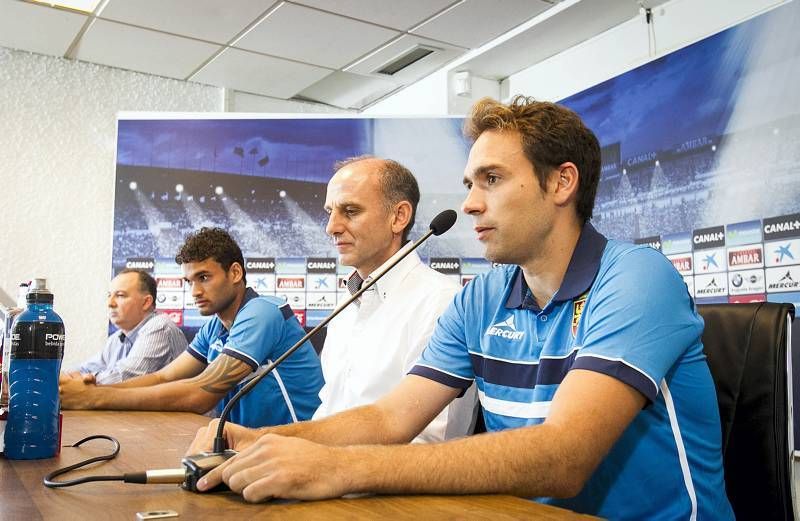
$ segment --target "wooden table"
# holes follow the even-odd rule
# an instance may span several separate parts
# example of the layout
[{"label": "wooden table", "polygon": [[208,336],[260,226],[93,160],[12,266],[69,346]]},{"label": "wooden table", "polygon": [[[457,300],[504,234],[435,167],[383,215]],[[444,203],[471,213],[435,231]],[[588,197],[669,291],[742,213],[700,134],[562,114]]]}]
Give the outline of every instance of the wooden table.
[{"label": "wooden table", "polygon": [[[87,483],[68,488],[48,489],[41,484],[43,476],[55,469],[110,451],[110,441],[93,440],[78,448],[63,447],[60,457],[46,460],[12,461],[0,457],[0,518],[6,521],[15,520],[56,519],[60,521],[96,519],[132,520],[138,511],[172,509],[181,515],[176,521],[206,519],[218,514],[227,519],[303,519],[308,518],[330,520],[387,518],[396,519],[489,519],[496,520],[537,518],[549,520],[588,519],[572,512],[509,496],[380,496],[307,502],[276,501],[260,504],[248,504],[235,494],[196,494],[184,491],[176,485],[141,485],[112,482]],[[207,424],[208,417],[187,413],[92,411],[65,411],[63,444],[71,444],[90,434],[108,434],[118,438],[122,448],[117,459],[98,464],[88,470],[76,471],[58,479],[70,479],[83,475],[111,475],[157,468],[179,468],[182,455],[193,439],[198,428]]]}]

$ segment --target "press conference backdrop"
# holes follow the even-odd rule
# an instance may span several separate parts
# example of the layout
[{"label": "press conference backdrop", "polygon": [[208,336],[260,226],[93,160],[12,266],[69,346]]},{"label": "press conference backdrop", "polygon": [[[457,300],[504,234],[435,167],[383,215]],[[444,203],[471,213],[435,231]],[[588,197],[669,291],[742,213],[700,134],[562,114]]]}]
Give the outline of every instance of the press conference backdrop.
[{"label": "press conference backdrop", "polygon": [[[602,171],[593,223],[609,237],[647,244],[663,252],[675,265],[698,303],[768,301],[800,303],[800,71],[800,36],[792,29],[800,25],[800,3],[792,2],[561,101],[578,112],[597,134],[602,146]],[[413,236],[421,235],[430,219],[443,208],[458,208],[464,195],[461,179],[470,145],[462,137],[460,118],[335,118],[223,115],[189,117],[158,114],[121,114],[118,124],[113,268],[140,267],[153,271],[159,283],[158,309],[168,313],[191,337],[207,318],[198,314],[173,258],[186,233],[204,226],[220,226],[230,231],[244,250],[249,283],[258,293],[284,296],[304,325],[315,326],[342,300],[343,280],[349,270],[337,264],[331,243],[325,234],[324,190],[337,160],[365,154],[394,158],[409,167],[418,178],[423,196]],[[454,229],[420,248],[424,260],[463,284],[490,268],[470,228],[470,220],[462,217]]]}]

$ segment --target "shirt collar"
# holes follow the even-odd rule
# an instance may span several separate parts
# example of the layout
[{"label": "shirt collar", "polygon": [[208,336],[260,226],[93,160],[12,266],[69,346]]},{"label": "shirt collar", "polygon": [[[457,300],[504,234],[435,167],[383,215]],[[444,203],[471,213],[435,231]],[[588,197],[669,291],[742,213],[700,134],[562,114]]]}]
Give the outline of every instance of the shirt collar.
[{"label": "shirt collar", "polygon": [[[393,268],[384,275],[371,289],[376,290],[377,294],[381,300],[385,300],[394,290],[398,288],[408,273],[416,266],[422,263],[416,252],[411,252]],[[376,276],[385,271],[388,266],[407,251],[413,246],[413,242],[410,241],[399,250],[375,270],[366,277],[365,282],[375,278]],[[348,278],[349,279],[358,273],[354,271]]]},{"label": "shirt collar", "polygon": [[144,318],[140,323],[136,325],[133,329],[126,333],[120,329],[117,334],[121,333],[125,335],[125,340],[120,339],[121,342],[128,340],[132,345],[135,341],[136,337],[143,326],[147,322],[156,315],[156,311],[150,311]]},{"label": "shirt collar", "polygon": [[[583,227],[561,285],[553,297],[552,301],[564,301],[574,299],[590,288],[598,272],[602,256],[608,239],[598,232],[588,221]],[[520,267],[516,267],[514,278],[511,290],[507,298],[505,307],[510,309],[522,307],[525,296],[529,291]]]},{"label": "shirt collar", "polygon": [[[251,300],[260,296],[254,289],[246,286],[245,293],[232,323],[231,328],[235,322],[236,318],[243,307]],[[225,326],[220,319],[219,323],[223,330],[226,331]]]}]

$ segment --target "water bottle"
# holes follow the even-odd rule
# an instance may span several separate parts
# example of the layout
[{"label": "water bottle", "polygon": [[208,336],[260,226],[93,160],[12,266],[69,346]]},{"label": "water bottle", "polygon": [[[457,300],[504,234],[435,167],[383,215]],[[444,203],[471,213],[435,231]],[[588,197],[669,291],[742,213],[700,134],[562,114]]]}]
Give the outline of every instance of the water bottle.
[{"label": "water bottle", "polygon": [[11,361],[9,375],[9,406],[5,437],[5,457],[9,459],[40,459],[56,456],[59,448],[59,423],[60,403],[58,390],[60,369],[64,350],[64,328],[62,320],[53,310],[53,295],[46,287],[46,279],[35,279],[26,296],[27,307],[13,322],[11,338]]}]

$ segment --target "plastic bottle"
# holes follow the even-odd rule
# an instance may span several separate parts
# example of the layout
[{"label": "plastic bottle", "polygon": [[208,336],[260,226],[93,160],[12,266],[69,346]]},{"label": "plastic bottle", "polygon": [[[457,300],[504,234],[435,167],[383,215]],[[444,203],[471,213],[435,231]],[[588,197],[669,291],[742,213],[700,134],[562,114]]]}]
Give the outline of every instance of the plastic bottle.
[{"label": "plastic bottle", "polygon": [[9,406],[4,449],[5,457],[11,459],[40,459],[56,456],[59,448],[59,422],[60,404],[58,388],[60,370],[64,347],[64,323],[53,310],[53,295],[46,287],[46,279],[35,279],[26,297],[27,308],[16,318],[12,327],[11,362],[9,376]]}]

